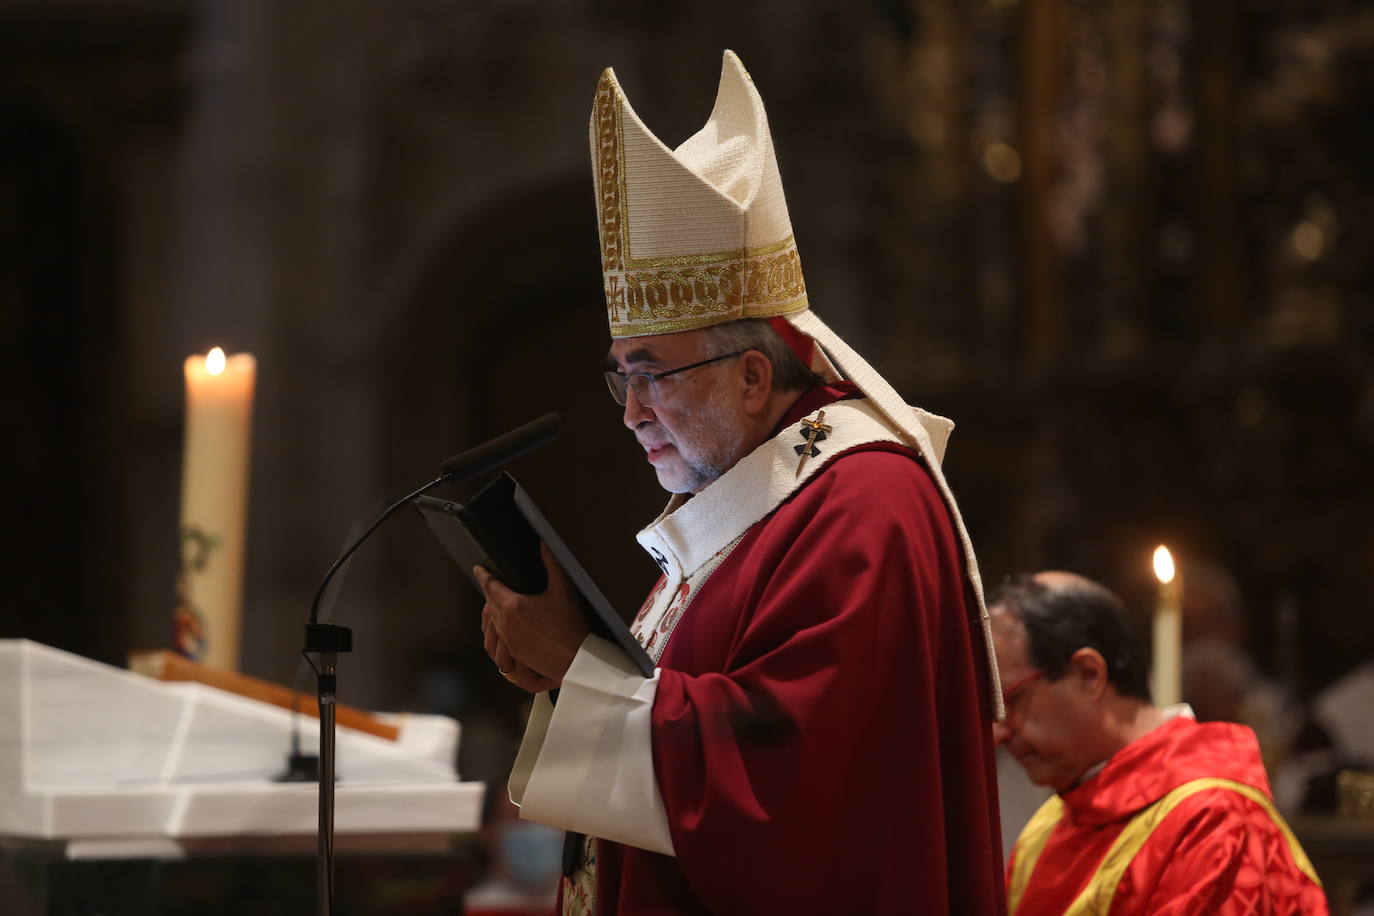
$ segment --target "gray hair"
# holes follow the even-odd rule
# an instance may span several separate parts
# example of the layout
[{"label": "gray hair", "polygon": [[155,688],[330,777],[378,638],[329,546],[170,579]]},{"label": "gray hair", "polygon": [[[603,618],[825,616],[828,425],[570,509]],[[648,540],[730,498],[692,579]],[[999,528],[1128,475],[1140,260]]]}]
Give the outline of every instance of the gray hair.
[{"label": "gray hair", "polygon": [[704,328],[706,356],[715,356],[745,350],[756,350],[762,353],[773,366],[773,387],[783,391],[805,391],[824,383],[824,379],[805,365],[795,352],[772,327],[766,319],[746,318]]}]

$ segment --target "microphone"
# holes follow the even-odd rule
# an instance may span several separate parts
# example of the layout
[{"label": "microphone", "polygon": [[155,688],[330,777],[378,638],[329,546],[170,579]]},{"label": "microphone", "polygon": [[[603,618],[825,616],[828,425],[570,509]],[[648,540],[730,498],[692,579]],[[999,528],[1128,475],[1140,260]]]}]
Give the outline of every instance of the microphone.
[{"label": "microphone", "polygon": [[356,549],[388,518],[401,508],[435,487],[447,483],[461,483],[488,472],[551,442],[556,436],[561,426],[559,414],[551,413],[443,461],[440,475],[398,500],[384,511],[338,558],[325,575],[313,600],[309,619],[312,626],[317,622],[319,604],[331,579]]},{"label": "microphone", "polygon": [[440,467],[447,482],[461,483],[488,472],[549,443],[557,436],[561,426],[561,421],[557,413],[549,413],[535,420],[484,443],[445,460]]}]

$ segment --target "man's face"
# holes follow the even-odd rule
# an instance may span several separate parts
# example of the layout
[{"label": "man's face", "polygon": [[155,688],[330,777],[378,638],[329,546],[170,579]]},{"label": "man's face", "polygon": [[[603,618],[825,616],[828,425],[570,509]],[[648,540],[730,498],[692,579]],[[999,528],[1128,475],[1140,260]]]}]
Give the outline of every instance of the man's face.
[{"label": "man's face", "polygon": [[1072,787],[1094,763],[1090,731],[1092,719],[1080,692],[1075,690],[1072,669],[1058,681],[1051,681],[1030,661],[1028,639],[1023,623],[1004,610],[994,607],[991,618],[997,660],[1006,706],[1006,721],[993,725],[995,742],[1005,745],[1034,783],[1062,792]]},{"label": "man's face", "polygon": [[[672,493],[698,493],[742,458],[745,418],[737,385],[732,384],[738,372],[737,360],[723,360],[656,381],[653,386],[657,400],[652,408],[642,404],[632,391],[627,393],[623,420],[646,452],[647,459],[654,468],[661,486]],[[708,358],[702,330],[615,340],[608,358],[621,373],[661,373]]]}]

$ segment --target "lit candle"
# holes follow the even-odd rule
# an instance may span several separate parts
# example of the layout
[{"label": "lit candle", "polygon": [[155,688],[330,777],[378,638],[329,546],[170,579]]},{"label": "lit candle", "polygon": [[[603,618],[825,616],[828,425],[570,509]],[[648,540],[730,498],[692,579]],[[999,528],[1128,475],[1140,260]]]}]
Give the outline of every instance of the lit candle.
[{"label": "lit candle", "polygon": [[1152,691],[1156,706],[1163,707],[1181,702],[1181,673],[1182,629],[1180,588],[1173,559],[1168,549],[1161,544],[1155,551],[1153,557],[1154,572],[1159,583],[1157,603],[1153,621],[1153,646]]},{"label": "lit candle", "polygon": [[218,668],[236,671],[239,665],[240,633],[252,406],[257,362],[251,354],[237,354],[227,359],[218,346],[207,355],[190,355],[184,365],[186,402],[180,528],[181,565],[177,581],[177,605],[174,618],[176,648],[188,657]]}]

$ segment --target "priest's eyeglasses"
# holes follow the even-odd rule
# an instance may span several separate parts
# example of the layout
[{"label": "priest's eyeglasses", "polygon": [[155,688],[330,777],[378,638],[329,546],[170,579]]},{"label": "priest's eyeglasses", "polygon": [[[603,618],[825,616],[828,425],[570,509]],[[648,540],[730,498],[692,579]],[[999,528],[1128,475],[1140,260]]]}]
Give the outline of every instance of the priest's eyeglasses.
[{"label": "priest's eyeglasses", "polygon": [[726,359],[741,355],[748,350],[740,350],[713,357],[698,362],[657,373],[633,373],[623,374],[614,370],[609,370],[604,373],[610,393],[618,405],[625,406],[627,402],[627,392],[633,393],[640,405],[647,407],[655,407],[660,403],[657,383],[661,380],[689,370],[705,366]]},{"label": "priest's eyeglasses", "polygon": [[1007,717],[1010,718],[1024,706],[1023,702],[1029,695],[1029,688],[1047,673],[1042,669],[1035,669],[1009,686],[1003,689],[1003,699],[1004,707]]}]

